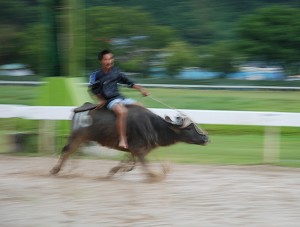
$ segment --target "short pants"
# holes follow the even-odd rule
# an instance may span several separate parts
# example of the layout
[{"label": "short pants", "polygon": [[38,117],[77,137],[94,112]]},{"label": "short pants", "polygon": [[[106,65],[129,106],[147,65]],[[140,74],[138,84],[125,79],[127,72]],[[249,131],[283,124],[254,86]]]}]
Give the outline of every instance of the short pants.
[{"label": "short pants", "polygon": [[113,100],[108,103],[107,106],[108,109],[112,110],[115,105],[121,103],[124,105],[125,105],[135,104],[136,102],[135,100],[128,98],[121,99],[123,98],[121,98],[117,98]]}]

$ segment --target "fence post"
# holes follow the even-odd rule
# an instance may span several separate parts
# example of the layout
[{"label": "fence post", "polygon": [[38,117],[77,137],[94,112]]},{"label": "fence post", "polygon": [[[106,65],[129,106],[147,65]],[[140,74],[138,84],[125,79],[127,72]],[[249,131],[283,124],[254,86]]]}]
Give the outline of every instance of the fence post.
[{"label": "fence post", "polygon": [[55,152],[55,121],[53,120],[40,120],[39,124],[38,141],[38,152],[46,152],[50,153]]},{"label": "fence post", "polygon": [[280,158],[280,127],[265,127],[264,142],[264,147],[263,162],[266,163],[275,163],[279,162]]}]

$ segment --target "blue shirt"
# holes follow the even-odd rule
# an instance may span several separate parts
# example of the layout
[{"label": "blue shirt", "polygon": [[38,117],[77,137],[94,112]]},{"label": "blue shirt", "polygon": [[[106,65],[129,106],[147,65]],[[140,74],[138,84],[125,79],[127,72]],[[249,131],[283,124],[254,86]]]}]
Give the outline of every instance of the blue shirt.
[{"label": "blue shirt", "polygon": [[110,71],[106,73],[101,69],[98,71],[94,72],[90,74],[89,82],[89,86],[93,94],[99,94],[108,101],[110,101],[116,98],[124,98],[120,93],[118,88],[118,84],[127,84],[128,87],[132,87],[135,83],[132,81],[123,73],[116,67],[112,67]]}]

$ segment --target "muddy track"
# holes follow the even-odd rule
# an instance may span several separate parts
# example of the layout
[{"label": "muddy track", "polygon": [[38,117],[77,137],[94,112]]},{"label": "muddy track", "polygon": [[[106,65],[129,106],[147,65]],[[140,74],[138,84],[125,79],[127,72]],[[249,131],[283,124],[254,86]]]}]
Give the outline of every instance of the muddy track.
[{"label": "muddy track", "polygon": [[[0,158],[0,226],[11,227],[58,227],[62,226],[139,227],[153,226],[158,227],[168,226],[172,227],[227,226],[299,226],[300,220],[300,169],[269,166],[224,166],[184,165],[172,164],[172,170],[164,181],[156,183],[146,183],[140,167],[124,175],[120,175],[108,181],[103,179],[110,168],[118,163],[114,161],[94,160],[79,160],[71,159],[62,171],[56,176],[49,175],[49,171],[56,162],[56,158],[37,158],[2,156]],[[157,166],[153,164],[152,168],[158,170]]]}]

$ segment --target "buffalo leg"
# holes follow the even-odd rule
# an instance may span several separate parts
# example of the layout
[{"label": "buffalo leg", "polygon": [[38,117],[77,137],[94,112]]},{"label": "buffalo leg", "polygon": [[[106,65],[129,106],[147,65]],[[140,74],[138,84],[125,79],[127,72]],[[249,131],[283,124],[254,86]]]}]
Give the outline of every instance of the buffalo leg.
[{"label": "buffalo leg", "polygon": [[135,167],[136,161],[135,156],[132,154],[131,154],[127,156],[127,160],[125,160],[125,164],[121,170],[123,172],[128,172],[132,171]]},{"label": "buffalo leg", "polygon": [[157,182],[163,180],[166,176],[166,175],[168,172],[168,168],[163,167],[163,172],[161,174],[153,173],[150,169],[148,165],[147,161],[144,155],[137,155],[146,173],[149,178],[149,182]]},{"label": "buffalo leg", "polygon": [[127,155],[127,159],[125,160],[120,161],[119,164],[111,169],[108,174],[107,177],[108,178],[112,177],[113,175],[120,171],[124,172],[128,172],[134,169],[136,162],[135,158],[131,153],[128,157]]},{"label": "buffalo leg", "polygon": [[79,146],[83,143],[83,140],[81,139],[75,138],[71,138],[68,144],[63,147],[61,156],[60,157],[57,164],[54,166],[50,172],[52,174],[57,174],[61,169],[66,160],[68,159],[70,155],[76,151]]},{"label": "buffalo leg", "polygon": [[146,160],[144,155],[138,155],[138,158],[142,165],[146,173],[146,175],[147,175],[151,178],[153,179],[158,177],[157,176],[155,173],[151,172],[151,171],[148,165],[147,160]]}]

